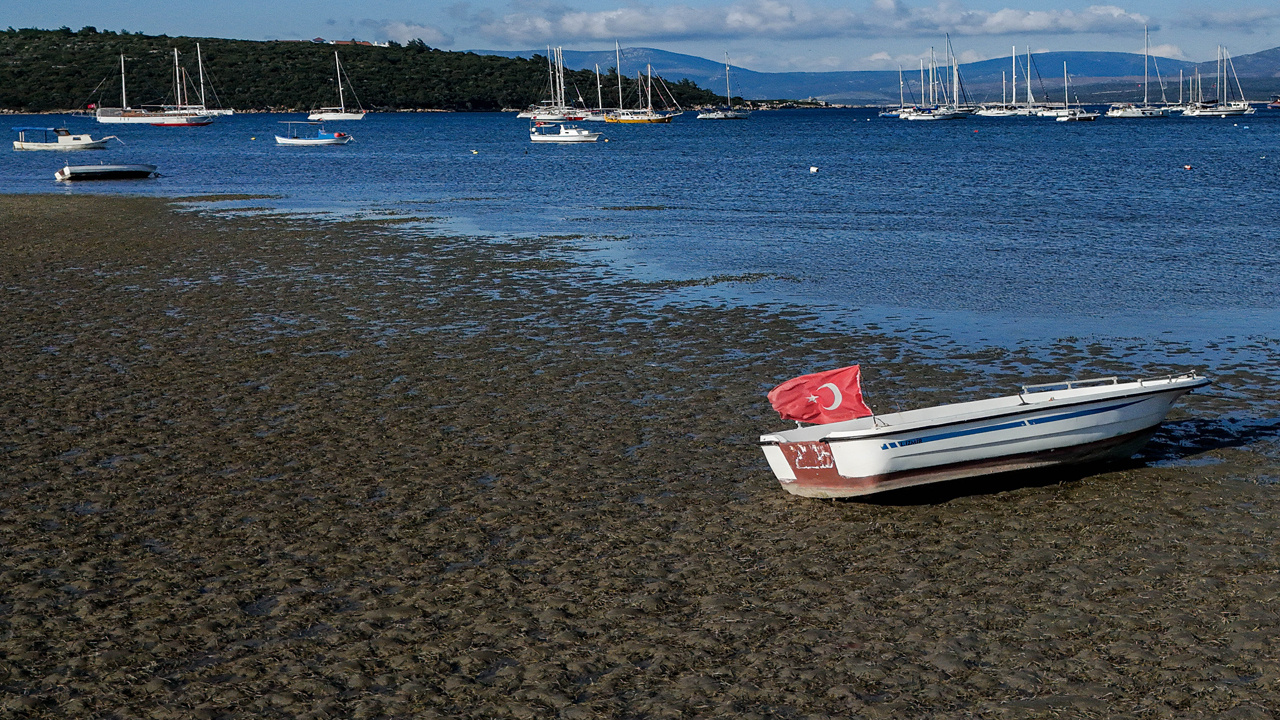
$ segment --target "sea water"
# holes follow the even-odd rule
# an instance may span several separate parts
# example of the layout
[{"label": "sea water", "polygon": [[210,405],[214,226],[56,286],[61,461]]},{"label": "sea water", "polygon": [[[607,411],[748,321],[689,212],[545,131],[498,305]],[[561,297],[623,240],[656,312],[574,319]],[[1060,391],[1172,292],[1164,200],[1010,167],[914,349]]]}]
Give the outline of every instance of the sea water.
[{"label": "sea water", "polygon": [[[671,300],[807,308],[820,322],[864,326],[901,324],[966,343],[1033,343],[1066,337],[1238,345],[1280,337],[1280,111],[1227,119],[1179,118],[1062,123],[1042,118],[982,118],[926,123],[879,118],[869,109],[758,111],[745,121],[698,121],[688,112],[667,125],[579,124],[604,133],[599,143],[575,145],[531,144],[528,123],[509,114],[372,113],[362,121],[326,124],[355,136],[349,146],[285,148],[272,138],[299,115],[239,114],[196,129],[97,124],[86,118],[11,115],[11,125],[60,125],[122,139],[103,152],[0,152],[0,187],[15,193],[120,193],[180,197],[216,194],[269,195],[248,204],[278,211],[345,217],[370,213],[418,216],[434,232],[491,237],[558,235],[620,275],[647,281],[682,280]],[[160,178],[146,181],[55,183],[52,173],[63,163],[144,162],[159,166]]]}]

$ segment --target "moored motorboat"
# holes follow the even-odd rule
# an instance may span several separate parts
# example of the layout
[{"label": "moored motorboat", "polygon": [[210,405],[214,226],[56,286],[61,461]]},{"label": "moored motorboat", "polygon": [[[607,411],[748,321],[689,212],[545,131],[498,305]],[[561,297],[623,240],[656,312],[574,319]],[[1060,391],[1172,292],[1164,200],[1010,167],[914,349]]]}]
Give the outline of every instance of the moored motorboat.
[{"label": "moored motorboat", "polygon": [[596,142],[602,133],[587,131],[576,126],[554,123],[536,122],[530,125],[530,141],[537,143],[573,143]]},{"label": "moored motorboat", "polygon": [[773,472],[786,490],[794,494],[813,497],[855,496],[922,484],[1053,465],[1125,458],[1137,451],[1152,436],[1177,398],[1211,381],[1193,372],[1123,383],[1114,378],[1026,386],[1016,395],[808,426],[761,436],[760,443]]},{"label": "moored motorboat", "polygon": [[158,166],[147,164],[100,164],[98,165],[66,165],[55,173],[55,180],[60,181],[129,179],[140,179],[152,177],[156,172]]},{"label": "moored motorboat", "polygon": [[[119,139],[113,135],[94,140],[89,134],[73,134],[66,128],[44,127],[12,127],[19,134],[18,139],[14,141],[14,150],[79,150],[104,149],[110,139]],[[26,134],[30,132],[43,132],[42,139],[38,141],[28,139]],[[54,133],[51,142],[49,133]]]}]

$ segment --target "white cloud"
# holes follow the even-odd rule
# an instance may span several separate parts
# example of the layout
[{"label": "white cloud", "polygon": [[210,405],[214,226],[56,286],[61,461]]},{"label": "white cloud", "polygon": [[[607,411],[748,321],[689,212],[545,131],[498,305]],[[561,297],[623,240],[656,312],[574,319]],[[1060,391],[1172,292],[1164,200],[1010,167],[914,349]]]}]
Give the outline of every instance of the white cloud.
[{"label": "white cloud", "polygon": [[1280,7],[1259,7],[1213,12],[1193,11],[1177,23],[1180,25],[1200,29],[1224,29],[1250,33],[1260,28],[1280,24]]},{"label": "white cloud", "polygon": [[559,6],[539,5],[503,15],[481,14],[472,17],[472,30],[495,40],[515,44],[593,40],[680,40],[722,38],[809,39],[839,37],[937,36],[946,33],[963,36],[1053,33],[1109,33],[1132,32],[1150,21],[1148,17],[1111,5],[1094,5],[1081,10],[1027,10],[1007,8],[994,11],[964,9],[956,0],[939,0],[932,6],[910,7],[901,0],[873,0],[861,10],[812,4],[809,0],[741,0],[727,4],[698,7],[676,4],[656,6],[636,5],[601,11],[580,11]]},{"label": "white cloud", "polygon": [[413,40],[420,40],[431,47],[442,47],[451,45],[454,41],[451,36],[432,26],[408,22],[368,20],[363,20],[360,24],[367,27],[372,27],[382,40],[390,40],[403,44],[407,43]]},{"label": "white cloud", "polygon": [[[1188,59],[1180,47],[1173,44],[1162,44],[1151,46],[1149,51],[1151,55],[1168,58],[1183,60]],[[1139,53],[1143,52],[1143,48],[1138,48],[1135,52]]]}]

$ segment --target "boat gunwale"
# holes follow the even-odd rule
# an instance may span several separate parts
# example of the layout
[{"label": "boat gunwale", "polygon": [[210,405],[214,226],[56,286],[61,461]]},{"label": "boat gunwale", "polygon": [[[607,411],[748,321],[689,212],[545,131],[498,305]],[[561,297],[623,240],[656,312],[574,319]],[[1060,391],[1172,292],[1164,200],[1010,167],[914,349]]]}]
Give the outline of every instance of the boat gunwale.
[{"label": "boat gunwale", "polygon": [[[1040,403],[1023,402],[1006,411],[998,411],[964,417],[950,416],[933,421],[922,420],[899,425],[877,425],[870,428],[858,430],[842,430],[811,440],[789,440],[780,438],[780,433],[763,435],[757,444],[762,447],[797,442],[819,442],[823,443],[844,442],[918,432],[924,430],[976,423],[1037,413],[1047,410],[1073,407],[1126,398],[1151,396],[1176,391],[1187,392],[1211,384],[1211,380],[1192,372],[1186,374],[1135,381],[1125,384],[1138,386],[1119,392],[1114,391],[1115,386],[1107,386],[1113,391],[1104,395],[1098,394],[1086,398],[1058,400],[1053,399]],[[1170,384],[1158,389],[1145,389],[1141,383],[1165,380]],[[1022,394],[988,399],[991,400],[1021,398]],[[934,408],[947,407],[943,405]]]}]

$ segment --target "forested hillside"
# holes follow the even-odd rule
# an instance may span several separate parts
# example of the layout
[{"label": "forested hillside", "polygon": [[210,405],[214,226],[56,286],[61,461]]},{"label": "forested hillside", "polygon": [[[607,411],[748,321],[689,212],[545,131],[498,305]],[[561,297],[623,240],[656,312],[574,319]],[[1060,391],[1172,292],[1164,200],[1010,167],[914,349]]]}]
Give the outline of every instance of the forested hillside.
[{"label": "forested hillside", "polygon": [[[197,41],[203,56],[207,87],[213,87],[219,106],[244,110],[302,110],[336,103],[337,97],[333,52],[337,49],[358,98],[365,108],[385,110],[409,109],[486,110],[526,106],[547,97],[548,73],[546,58],[519,59],[435,50],[417,41],[405,46],[326,45],[304,41],[257,41],[157,36],[85,28],[78,31],[25,29],[0,31],[0,109],[34,112],[85,107],[89,103],[120,105],[120,54],[125,56],[129,105],[136,106],[173,102],[173,48],[179,50],[181,63],[195,78]],[[688,81],[666,83],[682,106],[715,103],[716,95]],[[590,105],[595,105],[596,79],[592,72],[565,71],[571,97],[576,86]],[[617,105],[617,76],[612,70],[603,80],[606,106]],[[636,80],[624,78],[626,105],[635,104]],[[206,93],[209,105],[216,104],[211,93]]]}]

